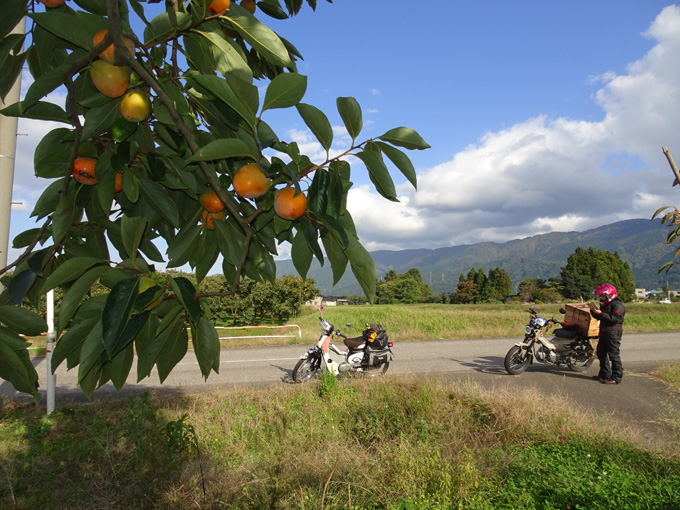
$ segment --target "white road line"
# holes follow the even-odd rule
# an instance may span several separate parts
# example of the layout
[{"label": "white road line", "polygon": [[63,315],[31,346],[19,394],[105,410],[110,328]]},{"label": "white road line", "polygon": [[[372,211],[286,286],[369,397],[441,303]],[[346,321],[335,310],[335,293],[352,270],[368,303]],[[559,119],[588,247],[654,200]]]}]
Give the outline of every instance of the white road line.
[{"label": "white road line", "polygon": [[[253,363],[262,362],[283,361],[298,360],[301,358],[300,357],[284,358],[264,358],[256,359],[234,360],[221,360],[219,365],[230,363]],[[189,365],[193,366],[198,365],[198,360],[188,361],[178,363],[177,366],[181,366],[183,365],[187,366]]]},{"label": "white road line", "polygon": [[277,361],[297,360],[301,358],[298,356],[299,357],[287,358],[256,359],[248,360],[228,360],[220,361],[220,364],[227,363],[233,363],[254,362]]}]

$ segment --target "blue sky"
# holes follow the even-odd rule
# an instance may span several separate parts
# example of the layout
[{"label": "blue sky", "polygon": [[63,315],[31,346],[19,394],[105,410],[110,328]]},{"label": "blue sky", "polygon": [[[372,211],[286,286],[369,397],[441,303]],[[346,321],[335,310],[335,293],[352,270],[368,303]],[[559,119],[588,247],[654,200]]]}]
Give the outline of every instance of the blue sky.
[{"label": "blue sky", "polygon": [[[336,96],[354,96],[362,106],[365,120],[361,140],[402,125],[416,129],[433,148],[410,153],[420,179],[417,193],[397,172],[393,172],[401,203],[388,203],[374,192],[357,159],[351,160],[355,185],[348,200],[361,240],[368,249],[432,248],[485,241],[501,242],[553,231],[583,230],[627,218],[649,218],[660,205],[677,205],[677,188],[671,188],[672,174],[660,147],[667,145],[680,161],[680,7],[656,0],[545,1],[503,0],[409,2],[389,0],[337,0],[332,4],[319,0],[316,13],[307,7],[291,20],[279,21],[260,15],[269,26],[295,44],[304,57],[297,69],[310,78],[304,101],[323,109],[337,128],[335,149],[342,150],[347,139],[335,109]],[[49,127],[22,120],[19,127],[18,151],[13,200],[23,202],[12,210],[11,235],[33,226],[28,214],[44,185],[32,177],[32,150]],[[324,153],[299,117],[291,113],[271,112],[265,115],[282,139],[295,140],[313,157]]]}]

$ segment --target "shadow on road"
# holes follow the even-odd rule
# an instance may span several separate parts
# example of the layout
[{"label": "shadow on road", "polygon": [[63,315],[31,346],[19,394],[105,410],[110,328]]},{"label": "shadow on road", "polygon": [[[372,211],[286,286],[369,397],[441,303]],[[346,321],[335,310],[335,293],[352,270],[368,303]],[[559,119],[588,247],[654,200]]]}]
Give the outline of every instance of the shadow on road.
[{"label": "shadow on road", "polygon": [[292,369],[285,367],[284,367],[277,365],[271,364],[272,367],[276,368],[282,372],[283,372],[283,374],[280,380],[284,383],[287,384],[296,384],[294,380],[292,378]]},{"label": "shadow on road", "polygon": [[503,363],[504,358],[493,356],[488,356],[486,357],[478,358],[471,361],[465,361],[453,358],[450,358],[450,361],[457,363],[462,366],[472,369],[479,372],[491,374],[505,374],[507,373],[504,368]]},{"label": "shadow on road", "polygon": [[[450,361],[454,362],[464,367],[469,368],[477,372],[494,375],[509,375],[504,367],[504,358],[493,356],[487,356],[468,361],[450,358]],[[586,374],[586,371],[578,372],[573,371],[562,365],[557,366],[550,364],[534,363],[527,368],[525,372],[536,372],[559,375],[564,377],[580,379],[590,379],[590,375]]]}]

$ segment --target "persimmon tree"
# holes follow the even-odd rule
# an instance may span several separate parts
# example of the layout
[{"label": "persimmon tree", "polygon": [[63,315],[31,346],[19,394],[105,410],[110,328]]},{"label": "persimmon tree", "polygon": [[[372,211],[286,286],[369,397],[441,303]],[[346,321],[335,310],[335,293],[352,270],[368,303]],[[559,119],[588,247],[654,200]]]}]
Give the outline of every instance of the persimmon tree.
[{"label": "persimmon tree", "polygon": [[[173,1],[143,0],[70,0],[52,9],[31,0],[3,0],[0,93],[4,97],[26,63],[33,80],[22,101],[5,107],[3,115],[64,123],[43,138],[35,150],[34,171],[47,185],[32,213],[38,226],[15,237],[13,246],[25,251],[1,272],[5,289],[0,298],[0,376],[22,392],[37,394],[37,377],[20,334],[35,335],[47,330],[44,319],[21,307],[21,303],[35,301],[53,288],[65,293],[58,310],[57,341],[52,364],[78,370],[79,385],[87,396],[110,380],[119,390],[127,380],[136,352],[138,380],[148,376],[155,365],[162,382],[187,352],[190,340],[203,377],[219,369],[220,347],[204,296],[188,278],[157,275],[154,264],[175,268],[190,265],[199,283],[210,272],[220,269],[232,295],[243,276],[259,281],[274,281],[277,245],[289,241],[296,271],[305,278],[313,258],[329,263],[336,283],[349,266],[370,301],[375,293],[375,266],[359,240],[345,200],[352,183],[349,155],[361,161],[378,193],[388,200],[397,200],[388,162],[416,186],[416,172],[405,151],[429,147],[414,129],[398,127],[362,141],[362,110],[354,97],[338,97],[337,110],[352,142],[332,156],[333,130],[327,114],[303,101],[308,79],[295,68],[300,51],[265,25],[259,18],[287,19],[303,9],[302,0],[261,0],[245,9],[234,1],[212,3],[208,0]],[[319,162],[302,153],[295,140],[283,140],[265,120],[267,112],[283,108],[296,111],[326,152]],[[234,192],[233,180],[240,167],[259,165],[269,186],[262,195],[251,199]],[[274,207],[276,192],[289,187],[306,197],[305,213],[291,221],[276,214]],[[97,160],[90,179],[75,180],[74,162],[80,157]],[[225,207],[219,214],[203,210],[200,196],[213,191]],[[45,97],[62,86],[66,97],[63,106],[48,102]],[[139,92],[134,107],[121,104],[122,93]],[[23,16],[28,16],[26,35],[10,33]],[[91,296],[91,290],[99,282],[107,293]],[[218,4],[230,6],[223,12],[212,12]],[[306,0],[315,9],[317,0]]]}]

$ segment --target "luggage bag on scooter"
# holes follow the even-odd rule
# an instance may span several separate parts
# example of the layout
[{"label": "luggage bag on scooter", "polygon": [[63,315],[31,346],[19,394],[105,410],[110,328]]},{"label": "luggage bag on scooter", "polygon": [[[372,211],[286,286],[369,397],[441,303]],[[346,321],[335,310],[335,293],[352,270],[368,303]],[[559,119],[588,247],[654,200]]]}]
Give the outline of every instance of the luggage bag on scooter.
[{"label": "luggage bag on scooter", "polygon": [[381,351],[388,347],[388,337],[386,331],[378,324],[371,324],[363,331],[363,337],[367,344],[368,349]]},{"label": "luggage bag on scooter", "polygon": [[369,366],[374,366],[390,362],[392,358],[391,352],[389,348],[386,348],[382,350],[371,350],[367,351],[368,361]]}]

